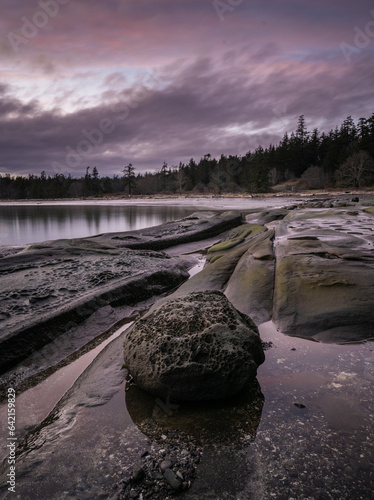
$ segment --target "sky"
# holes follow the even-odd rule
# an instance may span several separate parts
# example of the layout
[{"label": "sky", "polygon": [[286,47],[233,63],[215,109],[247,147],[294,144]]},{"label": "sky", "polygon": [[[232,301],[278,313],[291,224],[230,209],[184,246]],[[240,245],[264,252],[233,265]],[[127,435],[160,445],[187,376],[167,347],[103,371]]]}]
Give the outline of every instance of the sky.
[{"label": "sky", "polygon": [[165,161],[170,167],[209,154],[217,159],[222,154],[243,154],[261,145],[277,144],[286,132],[295,131],[299,115],[304,115],[309,130],[328,131],[341,123],[347,116],[368,118],[374,111],[374,5],[372,0],[50,0],[0,0],[0,174],[22,175],[46,173],[82,176],[88,166],[97,168],[100,175],[119,175],[127,164],[132,163],[138,173],[158,170]]}]

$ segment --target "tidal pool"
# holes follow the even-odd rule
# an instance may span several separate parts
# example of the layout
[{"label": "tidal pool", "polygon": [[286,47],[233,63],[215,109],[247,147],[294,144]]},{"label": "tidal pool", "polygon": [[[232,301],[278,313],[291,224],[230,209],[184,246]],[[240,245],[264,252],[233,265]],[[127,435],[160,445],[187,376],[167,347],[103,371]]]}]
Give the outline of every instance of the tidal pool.
[{"label": "tidal pool", "polygon": [[[230,401],[200,405],[181,405],[166,413],[155,399],[132,387],[126,392],[126,372],[122,367],[123,332],[101,351],[43,421],[33,427],[20,441],[17,463],[17,494],[8,494],[4,488],[0,489],[1,498],[37,499],[112,498],[121,488],[121,481],[128,478],[146,450],[159,451],[163,444],[152,434],[153,424],[165,429],[179,429],[201,441],[203,452],[198,469],[198,478],[182,497],[196,499],[272,499],[371,499],[374,470],[374,446],[372,440],[374,417],[373,384],[374,380],[373,343],[336,345],[321,343],[283,335],[270,322],[260,326],[262,339],[267,343],[266,362],[258,369],[258,386],[248,388],[242,394]],[[28,411],[18,395],[17,414],[26,421],[23,413]],[[6,462],[2,467],[2,479],[6,471]],[[34,395],[38,395],[38,387],[34,387]]]}]

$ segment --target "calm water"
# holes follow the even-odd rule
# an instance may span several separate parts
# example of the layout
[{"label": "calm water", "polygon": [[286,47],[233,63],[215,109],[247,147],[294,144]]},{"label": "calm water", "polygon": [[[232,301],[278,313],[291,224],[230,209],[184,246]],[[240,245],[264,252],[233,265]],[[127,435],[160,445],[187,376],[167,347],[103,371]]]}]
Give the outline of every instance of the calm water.
[{"label": "calm water", "polygon": [[193,208],[166,206],[134,206],[92,205],[0,205],[0,245],[18,245],[55,239],[85,237],[107,232],[134,230],[157,225],[172,220],[181,218],[193,212]]}]

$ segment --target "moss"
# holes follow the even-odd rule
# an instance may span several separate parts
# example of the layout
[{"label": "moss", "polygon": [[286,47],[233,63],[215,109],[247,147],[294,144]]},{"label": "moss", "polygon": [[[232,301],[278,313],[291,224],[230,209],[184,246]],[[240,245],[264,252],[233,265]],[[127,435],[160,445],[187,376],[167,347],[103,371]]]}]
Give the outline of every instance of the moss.
[{"label": "moss", "polygon": [[236,238],[245,238],[252,233],[253,228],[254,224],[244,224],[235,228],[228,233],[226,237],[226,240]]},{"label": "moss", "polygon": [[249,227],[250,225],[251,231],[250,235],[251,237],[265,231],[267,231],[267,228],[264,226],[260,224],[248,224]]},{"label": "moss", "polygon": [[209,258],[209,262],[212,264],[218,260],[218,259],[222,257],[223,254],[219,253],[221,254],[211,256],[211,258]]},{"label": "moss", "polygon": [[211,252],[224,251],[229,249],[235,246],[244,241],[244,238],[240,237],[236,237],[229,240],[218,243],[209,248],[208,252],[211,253]]},{"label": "moss", "polygon": [[365,209],[364,208],[364,212],[374,215],[374,207],[370,207]]}]

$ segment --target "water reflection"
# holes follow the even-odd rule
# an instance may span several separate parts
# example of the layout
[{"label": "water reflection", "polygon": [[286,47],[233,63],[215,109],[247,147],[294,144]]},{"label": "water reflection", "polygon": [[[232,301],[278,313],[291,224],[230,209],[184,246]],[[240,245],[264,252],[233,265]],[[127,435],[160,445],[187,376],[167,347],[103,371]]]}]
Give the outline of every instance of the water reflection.
[{"label": "water reflection", "polygon": [[129,388],[126,393],[126,407],[133,421],[141,431],[151,439],[156,441],[160,434],[160,427],[164,430],[179,430],[205,444],[218,443],[242,446],[253,441],[260,423],[264,399],[260,386],[256,379],[245,387],[239,394],[234,397],[222,400],[185,403],[178,405],[172,405],[168,402],[164,402],[134,385]]},{"label": "water reflection", "polygon": [[169,221],[181,218],[190,214],[194,210],[183,207],[164,206],[139,206],[67,205],[0,205],[0,245],[17,245],[61,238],[75,238],[95,235],[99,233],[133,230],[154,226]]}]

